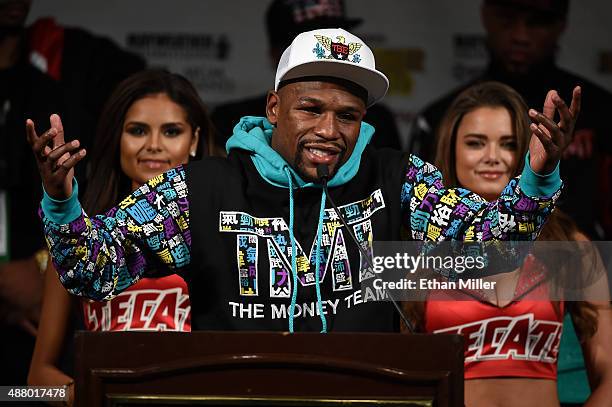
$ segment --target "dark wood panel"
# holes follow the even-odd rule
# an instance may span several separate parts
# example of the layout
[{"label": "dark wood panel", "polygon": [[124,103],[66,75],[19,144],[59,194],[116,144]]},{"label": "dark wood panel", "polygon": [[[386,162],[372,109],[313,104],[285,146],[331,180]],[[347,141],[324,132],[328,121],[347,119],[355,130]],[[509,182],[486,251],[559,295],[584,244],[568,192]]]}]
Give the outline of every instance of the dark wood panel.
[{"label": "dark wood panel", "polygon": [[78,332],[76,339],[77,346],[76,375],[77,404],[85,406],[172,405],[273,405],[281,406],[336,405],[350,401],[355,405],[364,405],[375,400],[387,405],[416,405],[463,406],[463,339],[456,335],[424,335],[337,333],[323,335],[314,333],[224,332],[166,333],[104,333]]}]

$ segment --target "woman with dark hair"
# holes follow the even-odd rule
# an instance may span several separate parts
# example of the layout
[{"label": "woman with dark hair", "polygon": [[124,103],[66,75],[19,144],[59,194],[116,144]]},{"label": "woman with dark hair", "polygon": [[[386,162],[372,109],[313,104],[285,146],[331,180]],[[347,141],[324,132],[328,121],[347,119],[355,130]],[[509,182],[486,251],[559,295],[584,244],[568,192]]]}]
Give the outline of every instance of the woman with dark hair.
[{"label": "woman with dark hair", "polygon": [[[112,207],[112,203],[133,191],[134,179],[123,171],[121,160],[122,136],[124,132],[126,114],[135,102],[147,96],[159,94],[164,95],[184,110],[186,122],[197,137],[202,134],[203,142],[196,143],[197,148],[188,152],[192,159],[198,159],[215,149],[206,107],[189,81],[180,75],[154,70],[146,70],[127,79],[118,86],[105,106],[96,134],[89,168],[88,187],[84,197],[85,208],[91,213],[100,213]],[[158,169],[144,169],[142,174],[136,182],[140,184],[162,172]],[[142,179],[142,175],[150,177]]]},{"label": "woman with dark hair", "polygon": [[[211,127],[206,108],[191,84],[182,76],[159,70],[147,70],[133,75],[120,84],[108,100],[99,122],[89,167],[88,187],[84,195],[84,209],[90,213],[102,213],[112,208],[117,199],[137,189],[150,179],[176,166],[216,151],[211,133]],[[143,331],[190,331],[190,304],[186,282],[176,274],[160,278],[142,278],[139,282],[108,302],[102,303],[78,299],[85,327],[89,330],[104,331],[138,330]],[[74,383],[70,377],[57,368],[58,359],[66,336],[73,299],[60,283],[50,261],[46,273],[41,322],[28,378],[29,385],[65,385]]]},{"label": "woman with dark hair", "polygon": [[[533,256],[528,256],[520,269],[495,276],[495,292],[428,292],[426,301],[405,303],[406,311],[419,331],[431,333],[457,333],[465,336],[465,402],[467,406],[546,406],[559,405],[557,394],[557,356],[564,311],[569,311],[579,333],[593,389],[588,405],[603,405],[612,399],[612,356],[609,347],[612,342],[612,313],[608,301],[578,302],[553,301],[550,294],[564,274],[581,275],[580,261],[572,263],[569,258],[558,259],[554,265],[547,263],[543,266],[553,271],[551,279],[544,278],[540,266]],[[529,119],[527,107],[519,94],[508,86],[495,82],[486,82],[469,87],[457,97],[448,110],[440,127],[435,163],[449,186],[467,188],[489,201],[497,199],[510,180],[520,173],[533,129]],[[563,241],[587,241],[587,237],[579,231],[571,219],[557,209],[550,217],[538,240]],[[540,352],[533,351],[538,339],[545,343]],[[539,327],[547,327],[548,331],[538,331]]]}]

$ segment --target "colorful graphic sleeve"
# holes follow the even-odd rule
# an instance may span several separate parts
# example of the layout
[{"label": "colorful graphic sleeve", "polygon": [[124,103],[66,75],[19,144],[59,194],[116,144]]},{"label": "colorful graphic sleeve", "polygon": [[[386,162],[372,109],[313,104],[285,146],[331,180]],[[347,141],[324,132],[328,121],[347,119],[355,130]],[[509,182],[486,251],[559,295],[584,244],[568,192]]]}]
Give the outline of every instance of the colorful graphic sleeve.
[{"label": "colorful graphic sleeve", "polygon": [[51,210],[43,198],[41,213],[47,243],[61,282],[69,292],[96,300],[109,299],[136,282],[146,271],[149,276],[152,269],[158,270],[159,274],[179,273],[190,261],[191,237],[189,227],[189,208],[184,168],[177,167],[150,180],[105,214],[90,218],[82,209],[76,218],[67,223],[58,223],[58,219],[64,219],[61,209]]},{"label": "colorful graphic sleeve", "polygon": [[[487,202],[477,195],[468,190],[460,188],[445,188],[442,183],[442,175],[436,167],[411,155],[401,194],[403,225],[407,228],[412,239],[429,241],[462,240],[467,242],[497,240],[517,241],[522,240],[535,240],[559,196],[561,184],[557,173],[542,177],[535,175],[527,165],[523,175],[523,182],[519,182],[519,177],[512,179],[503,191],[499,199],[492,202]],[[545,194],[540,197],[533,194]]]}]

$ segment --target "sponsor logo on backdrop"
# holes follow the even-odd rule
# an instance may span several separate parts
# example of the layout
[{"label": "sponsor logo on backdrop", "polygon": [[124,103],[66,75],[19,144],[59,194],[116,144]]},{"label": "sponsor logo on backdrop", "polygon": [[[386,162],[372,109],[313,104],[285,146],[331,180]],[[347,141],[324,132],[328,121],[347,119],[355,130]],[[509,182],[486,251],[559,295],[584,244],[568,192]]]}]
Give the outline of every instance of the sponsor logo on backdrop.
[{"label": "sponsor logo on backdrop", "polygon": [[194,86],[206,101],[211,103],[220,98],[227,98],[234,94],[238,86],[237,79],[228,72],[233,45],[226,34],[147,32],[144,33],[131,33],[127,35],[126,44],[129,50],[139,54],[146,58],[149,66],[167,69],[185,76]]}]

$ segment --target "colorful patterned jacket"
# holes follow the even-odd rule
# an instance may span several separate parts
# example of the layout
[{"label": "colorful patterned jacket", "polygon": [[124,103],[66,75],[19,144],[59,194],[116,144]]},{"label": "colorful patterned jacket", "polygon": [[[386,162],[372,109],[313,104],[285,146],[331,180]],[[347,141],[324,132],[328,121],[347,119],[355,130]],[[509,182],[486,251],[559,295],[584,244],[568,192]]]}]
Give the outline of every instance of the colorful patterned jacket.
[{"label": "colorful patterned jacket", "polygon": [[[263,118],[245,118],[228,144],[228,159],[210,158],[171,170],[152,179],[105,214],[91,217],[84,213],[75,195],[67,201],[59,202],[44,198],[41,212],[47,241],[62,283],[72,293],[99,300],[113,297],[144,275],[178,273],[188,281],[192,307],[192,329],[229,330],[279,330],[294,329],[350,331],[396,331],[399,327],[391,304],[380,300],[386,294],[370,289],[362,289],[360,283],[374,277],[333,209],[321,205],[322,189],[304,181],[268,146],[273,127]],[[439,170],[415,156],[389,150],[374,150],[367,146],[374,130],[364,122],[359,140],[352,155],[330,182],[330,193],[362,247],[371,250],[371,242],[400,240],[400,230],[403,226],[413,240],[534,240],[553,207],[561,186],[558,172],[540,178],[527,168],[520,179],[512,179],[498,200],[488,203],[466,189],[444,189]]]}]

